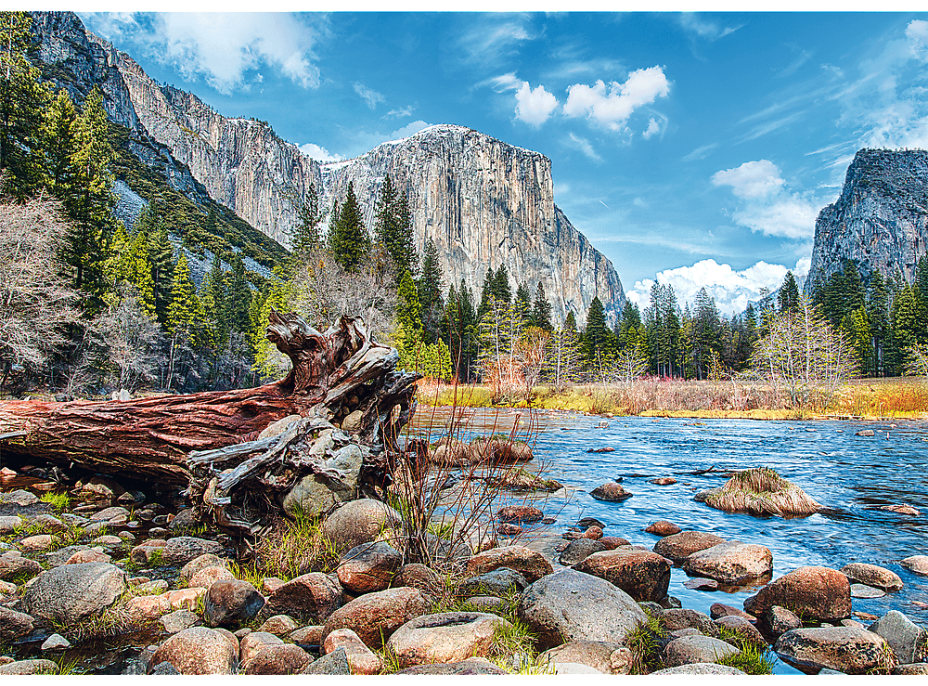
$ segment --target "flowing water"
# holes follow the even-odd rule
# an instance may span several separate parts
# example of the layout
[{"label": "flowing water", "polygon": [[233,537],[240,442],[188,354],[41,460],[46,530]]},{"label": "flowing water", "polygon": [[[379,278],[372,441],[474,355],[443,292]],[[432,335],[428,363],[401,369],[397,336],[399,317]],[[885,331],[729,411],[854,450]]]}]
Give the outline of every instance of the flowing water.
[{"label": "flowing water", "polygon": [[[813,565],[839,568],[850,562],[872,563],[893,570],[906,583],[902,591],[876,599],[853,599],[853,610],[878,615],[895,608],[921,624],[928,624],[928,578],[904,569],[898,561],[911,555],[928,554],[928,422],[886,422],[703,420],[628,417],[608,420],[572,414],[481,411],[471,413],[461,438],[493,431],[508,432],[515,421],[522,427],[531,420],[535,462],[545,464],[544,477],[558,480],[568,488],[537,505],[556,520],[549,533],[559,534],[583,517],[594,517],[605,524],[605,535],[619,536],[650,549],[659,538],[642,530],[655,520],[668,519],[682,528],[714,533],[727,539],[764,545],[773,552],[774,579],[800,566]],[[762,518],[722,512],[694,500],[695,493],[724,484],[725,471],[769,466],[829,509],[805,518]],[[673,568],[669,594],[680,599],[684,607],[706,612],[717,601],[737,607],[757,588],[734,592],[689,590],[682,585],[688,577],[680,568]],[[597,501],[588,494],[597,486],[616,479],[634,496],[620,503]],[[434,441],[448,421],[448,413],[421,407],[416,425],[429,428]],[[878,506],[904,503],[918,507],[922,516],[913,517],[879,510]],[[663,487],[649,483],[649,479],[669,476],[678,483]],[[778,673],[797,673],[782,663],[776,664]],[[615,452],[596,454],[587,450],[611,447]],[[856,432],[870,427],[873,437],[856,436]],[[713,467],[713,471],[697,476],[692,473]]]}]

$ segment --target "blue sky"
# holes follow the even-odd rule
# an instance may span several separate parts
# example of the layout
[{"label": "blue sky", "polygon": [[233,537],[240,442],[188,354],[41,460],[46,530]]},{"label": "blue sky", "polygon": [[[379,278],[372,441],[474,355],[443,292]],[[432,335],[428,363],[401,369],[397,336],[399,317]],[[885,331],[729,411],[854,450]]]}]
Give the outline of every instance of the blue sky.
[{"label": "blue sky", "polygon": [[224,115],[256,117],[268,121],[279,135],[318,159],[349,158],[433,124],[461,124],[551,158],[557,203],[581,232],[613,262],[630,297],[644,307],[652,280],[672,283],[683,301],[705,285],[725,312],[738,311],[764,287],[777,287],[788,268],[802,275],[808,266],[817,213],[838,196],[848,163],[861,146],[928,148],[928,13],[414,13],[127,14],[81,12],[88,27],[134,57],[153,78],[193,92]]}]

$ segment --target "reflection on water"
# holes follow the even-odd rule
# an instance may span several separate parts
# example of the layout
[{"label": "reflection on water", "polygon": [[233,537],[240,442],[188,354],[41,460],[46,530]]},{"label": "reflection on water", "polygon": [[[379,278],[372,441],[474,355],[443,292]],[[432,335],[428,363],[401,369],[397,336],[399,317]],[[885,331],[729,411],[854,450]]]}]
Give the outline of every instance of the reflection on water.
[{"label": "reflection on water", "polygon": [[[521,439],[532,425],[536,460],[546,464],[545,476],[566,484],[569,494],[549,498],[542,508],[558,521],[551,531],[559,533],[583,517],[594,517],[606,524],[605,535],[620,536],[650,549],[659,538],[642,530],[653,521],[666,518],[684,528],[711,532],[729,539],[767,546],[773,552],[774,578],[803,565],[819,565],[837,569],[853,561],[874,564],[893,570],[905,583],[904,590],[875,599],[853,599],[854,610],[879,615],[896,608],[920,624],[928,623],[928,578],[912,574],[898,563],[905,557],[928,552],[928,423],[903,422],[892,428],[886,423],[660,419],[631,417],[610,420],[604,429],[601,418],[559,413],[484,410],[465,412],[463,438],[491,431],[510,433],[514,424]],[[760,518],[725,513],[694,501],[696,492],[723,485],[726,471],[768,466],[803,489],[829,510],[802,519]],[[687,607],[708,613],[711,603],[720,602],[739,607],[752,590],[731,593],[691,590],[682,586],[687,574],[675,567],[669,591]],[[622,477],[623,487],[635,496],[619,504],[594,500],[588,493],[604,482]],[[422,430],[430,425],[433,441],[449,423],[449,412],[423,407],[413,425]],[[910,503],[923,513],[915,517],[875,509],[882,505]],[[648,479],[672,475],[678,482],[668,486],[649,484]],[[875,437],[855,436],[863,428],[873,428]],[[613,453],[588,453],[588,449],[614,447]],[[793,671],[779,664],[778,671]],[[715,468],[699,476],[692,473]]]}]

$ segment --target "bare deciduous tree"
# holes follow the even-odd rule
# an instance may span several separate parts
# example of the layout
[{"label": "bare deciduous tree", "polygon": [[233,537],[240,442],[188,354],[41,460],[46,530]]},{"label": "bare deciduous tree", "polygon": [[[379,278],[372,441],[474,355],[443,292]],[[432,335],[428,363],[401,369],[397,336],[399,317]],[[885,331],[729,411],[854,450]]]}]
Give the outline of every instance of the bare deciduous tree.
[{"label": "bare deciduous tree", "polygon": [[78,297],[59,274],[57,252],[67,228],[61,217],[59,203],[43,197],[21,204],[0,202],[0,386],[5,385],[14,366],[38,368],[43,365],[49,352],[64,341],[63,326],[78,321],[79,313],[75,306]]},{"label": "bare deciduous tree", "polygon": [[765,379],[775,387],[785,389],[791,406],[800,407],[809,404],[816,392],[831,395],[843,381],[857,375],[857,364],[852,348],[842,331],[833,329],[807,297],[801,296],[798,308],[782,311],[769,319],[769,333],[757,341],[750,363],[750,375]]}]

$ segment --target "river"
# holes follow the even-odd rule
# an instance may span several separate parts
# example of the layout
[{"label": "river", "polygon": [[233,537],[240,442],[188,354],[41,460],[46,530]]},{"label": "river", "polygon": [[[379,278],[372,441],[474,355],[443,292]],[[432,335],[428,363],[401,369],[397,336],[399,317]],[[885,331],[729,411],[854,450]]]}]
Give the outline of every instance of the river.
[{"label": "river", "polygon": [[[895,608],[920,624],[928,624],[928,578],[912,573],[898,564],[901,559],[928,551],[928,422],[886,422],[706,420],[628,417],[609,419],[564,413],[482,410],[468,412],[462,438],[498,431],[508,432],[516,422],[518,437],[533,443],[536,464],[544,464],[544,476],[562,482],[567,488],[542,502],[533,502],[557,521],[548,527],[551,534],[562,533],[582,517],[594,517],[605,524],[604,533],[652,548],[658,537],[642,531],[651,522],[666,518],[682,528],[714,533],[727,539],[764,545],[773,552],[774,579],[800,566],[815,565],[838,569],[851,562],[873,563],[890,569],[902,578],[905,588],[878,599],[853,599],[853,610],[878,615]],[[805,518],[761,518],[718,511],[694,500],[695,493],[724,484],[723,471],[769,466],[829,509]],[[680,568],[673,568],[669,594],[681,599],[683,606],[708,614],[711,603],[720,602],[738,607],[756,588],[734,592],[689,590],[682,585],[688,577]],[[432,441],[439,437],[451,414],[423,406],[417,414],[415,426],[429,429]],[[600,502],[588,494],[596,487],[615,478],[634,496],[620,503]],[[910,503],[923,513],[916,517],[879,510],[878,505]],[[677,484],[661,486],[648,483],[649,479],[668,476],[677,479]],[[778,661],[776,673],[798,673]],[[870,428],[876,433],[871,437],[857,436],[858,430]],[[587,450],[611,447],[615,452],[596,454]],[[712,467],[720,470],[698,476],[691,473]]]}]

